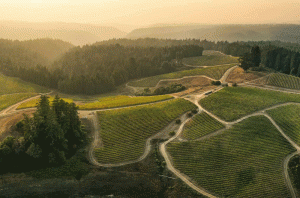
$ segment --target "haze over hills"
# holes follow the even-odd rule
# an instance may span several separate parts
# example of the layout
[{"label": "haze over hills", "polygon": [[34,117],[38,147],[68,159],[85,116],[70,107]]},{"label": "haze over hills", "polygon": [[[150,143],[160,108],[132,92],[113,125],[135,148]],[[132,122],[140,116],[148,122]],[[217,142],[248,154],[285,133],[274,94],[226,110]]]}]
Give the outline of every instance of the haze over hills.
[{"label": "haze over hills", "polygon": [[6,39],[19,40],[28,40],[32,39],[45,38],[60,39],[71,43],[74,45],[82,45],[96,43],[94,42],[116,38],[120,38],[124,37],[127,33],[121,31],[114,27],[102,26],[88,24],[74,23],[52,22],[31,22],[9,21],[0,21],[0,38]]},{"label": "haze over hills", "polygon": [[142,28],[134,30],[127,35],[126,38],[131,38],[131,39],[151,37],[151,38],[186,39],[186,38],[205,39],[213,41],[217,41],[226,40],[230,42],[237,41],[249,41],[272,40],[277,40],[287,42],[300,42],[300,25],[292,24],[264,24],[242,25],[237,24],[235,25],[193,25],[173,25],[156,27]]}]

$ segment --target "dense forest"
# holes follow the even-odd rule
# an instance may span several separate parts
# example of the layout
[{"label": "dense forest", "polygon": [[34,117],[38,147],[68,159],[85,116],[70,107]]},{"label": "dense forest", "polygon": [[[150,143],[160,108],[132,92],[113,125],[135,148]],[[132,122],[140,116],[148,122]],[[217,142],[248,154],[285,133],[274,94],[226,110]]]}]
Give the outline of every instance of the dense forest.
[{"label": "dense forest", "polygon": [[29,81],[44,86],[56,89],[66,93],[77,94],[93,94],[104,93],[112,90],[117,86],[128,81],[128,80],[133,79],[161,74],[175,71],[176,67],[176,62],[172,60],[202,55],[203,48],[198,45],[186,45],[166,47],[125,47],[117,44],[115,45],[97,45],[87,46],[73,48],[57,61],[53,65],[51,69],[41,65],[33,67],[26,67],[14,64],[10,61],[2,63],[0,69],[5,75],[20,77],[24,80]]},{"label": "dense forest", "polygon": [[[115,87],[131,80],[175,71],[180,64],[180,60],[184,58],[198,56],[202,55],[203,49],[208,50],[217,50],[229,55],[238,56],[242,59],[246,60],[245,54],[249,54],[254,46],[258,46],[260,53],[260,61],[261,65],[283,73],[300,76],[299,64],[300,64],[299,44],[295,43],[284,43],[279,41],[239,42],[230,43],[226,41],[213,42],[205,40],[194,39],[178,40],[146,38],[137,40],[123,39],[114,39],[80,47],[76,47],[70,48],[72,45],[53,40],[42,40],[23,42],[17,41],[1,40],[0,51],[0,71],[6,75],[15,77],[47,87],[59,90],[59,91],[72,94],[97,94],[112,91]],[[52,49],[58,47],[60,51],[48,53],[42,50],[41,43],[45,43]],[[53,64],[49,65],[49,58],[57,57],[56,61],[52,60]],[[26,46],[31,45],[34,50],[27,50]],[[43,51],[44,55],[40,55]]]}]

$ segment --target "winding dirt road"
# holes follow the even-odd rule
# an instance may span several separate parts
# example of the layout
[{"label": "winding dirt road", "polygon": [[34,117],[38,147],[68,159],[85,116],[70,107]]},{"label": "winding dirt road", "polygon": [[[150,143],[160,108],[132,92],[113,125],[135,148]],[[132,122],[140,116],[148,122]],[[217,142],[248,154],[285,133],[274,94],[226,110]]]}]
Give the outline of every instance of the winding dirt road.
[{"label": "winding dirt road", "polygon": [[[198,101],[206,96],[205,92],[201,94],[189,95],[183,98],[192,102],[197,105],[199,109],[199,113],[203,111],[220,122],[225,125],[226,128],[207,135],[202,137],[197,140],[207,139],[216,135],[226,132],[226,129],[230,128],[231,126],[240,122],[250,117],[255,116],[262,115],[268,118],[272,124],[276,127],[281,134],[297,151],[287,156],[283,163],[284,165],[284,173],[285,179],[287,186],[290,190],[292,197],[296,197],[296,194],[289,177],[288,170],[288,163],[291,158],[296,155],[300,153],[300,147],[288,137],[270,116],[265,111],[287,105],[294,104],[300,105],[299,103],[292,103],[292,102],[276,105],[253,113],[243,117],[235,121],[227,122],[221,119],[215,115],[211,113],[202,107],[198,102]],[[115,164],[102,164],[97,162],[94,158],[93,153],[94,147],[98,147],[102,145],[101,139],[99,136],[99,125],[96,111],[84,111],[79,111],[80,117],[85,117],[91,120],[93,124],[93,134],[94,140],[92,144],[90,145],[88,154],[90,161],[93,165],[105,167],[111,167],[122,166],[128,164],[139,162],[147,157],[151,150],[151,140],[159,135],[158,133],[147,139],[145,145],[145,150],[142,156],[140,156],[137,160],[131,161]],[[167,144],[175,140],[182,132],[186,123],[193,118],[185,118],[183,123],[180,126],[175,135],[167,141],[161,144],[159,148],[161,153],[165,160],[167,165],[167,168],[194,190],[205,196],[213,198],[217,196],[210,192],[198,186],[190,181],[190,179],[179,171],[173,166],[169,156],[166,150]],[[29,109],[21,110],[15,110],[19,105],[26,102],[37,98],[41,96],[34,96],[11,106],[7,108],[0,112],[0,118],[17,113],[28,110]],[[226,71],[222,77],[220,81],[224,83],[229,75],[237,66],[235,66]],[[241,86],[250,86],[254,87],[263,88],[252,85],[243,83]],[[290,93],[288,89],[281,89],[276,89],[276,90]],[[221,86],[220,88],[211,90],[213,92],[219,91],[223,88]],[[276,88],[274,88],[265,87],[262,89],[272,90]],[[130,89],[136,90],[135,87],[129,86],[127,83],[126,86],[132,88]],[[101,110],[96,110],[101,111],[109,110],[111,109],[105,109]],[[129,108],[127,107],[118,107],[121,108]],[[141,104],[144,105],[150,105],[148,104]],[[212,78],[206,77],[210,79]]]}]

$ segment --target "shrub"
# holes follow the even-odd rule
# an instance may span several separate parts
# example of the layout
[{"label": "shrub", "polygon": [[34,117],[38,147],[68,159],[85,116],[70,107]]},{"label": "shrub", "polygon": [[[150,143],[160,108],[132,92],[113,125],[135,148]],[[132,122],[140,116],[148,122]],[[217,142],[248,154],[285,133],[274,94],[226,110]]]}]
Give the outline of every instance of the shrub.
[{"label": "shrub", "polygon": [[189,117],[192,117],[194,115],[192,114],[194,113],[191,112],[187,113],[188,118]]},{"label": "shrub", "polygon": [[176,133],[173,131],[169,133],[170,136],[174,136]]},{"label": "shrub", "polygon": [[197,111],[199,110],[195,109],[191,111],[193,114],[197,114],[199,112]]},{"label": "shrub", "polygon": [[232,85],[233,87],[237,87],[237,83],[233,83]]},{"label": "shrub", "polygon": [[179,120],[178,118],[175,122],[176,124],[180,124],[181,122],[180,118]]},{"label": "shrub", "polygon": [[219,81],[212,81],[211,84],[213,85],[217,85],[217,86],[221,85],[221,82]]}]

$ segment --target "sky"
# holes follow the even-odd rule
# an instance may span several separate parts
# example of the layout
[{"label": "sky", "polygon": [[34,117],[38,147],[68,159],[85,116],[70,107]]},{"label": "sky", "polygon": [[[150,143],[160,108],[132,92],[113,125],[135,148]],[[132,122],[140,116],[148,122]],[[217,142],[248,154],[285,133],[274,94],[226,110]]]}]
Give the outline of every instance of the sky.
[{"label": "sky", "polygon": [[188,23],[207,24],[246,24],[269,23],[300,23],[300,0],[0,0],[0,21],[7,20],[34,22],[59,22],[101,24],[122,24],[138,26],[147,26],[155,24],[184,24]]}]

